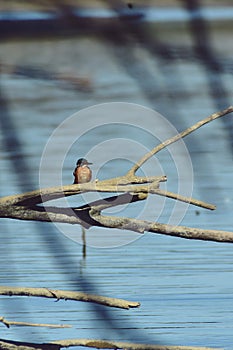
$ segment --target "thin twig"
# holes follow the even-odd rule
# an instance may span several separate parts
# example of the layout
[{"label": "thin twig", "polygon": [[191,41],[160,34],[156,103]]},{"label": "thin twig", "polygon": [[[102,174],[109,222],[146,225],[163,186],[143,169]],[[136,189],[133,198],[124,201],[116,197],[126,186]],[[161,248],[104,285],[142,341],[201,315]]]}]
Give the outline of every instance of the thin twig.
[{"label": "thin twig", "polygon": [[16,326],[24,326],[41,327],[58,328],[70,328],[73,326],[69,325],[62,325],[52,324],[34,323],[27,322],[15,321],[11,321],[7,320],[3,317],[0,317],[0,322],[4,324],[7,328],[11,328],[9,327],[13,325]]},{"label": "thin twig", "polygon": [[207,203],[199,200],[194,199],[190,197],[186,197],[175,193],[158,189],[156,189],[152,192],[155,194],[169,198],[174,199],[187,203],[200,207],[211,210],[215,210],[216,208],[216,206],[212,204]]},{"label": "thin twig", "polygon": [[233,106],[229,106],[229,107],[221,111],[212,114],[206,118],[196,123],[182,132],[172,137],[161,143],[155,147],[149,152],[142,157],[133,167],[129,170],[128,175],[135,175],[136,171],[149,159],[154,155],[160,151],[173,143],[190,134],[199,128],[208,123],[216,119],[233,112]]}]

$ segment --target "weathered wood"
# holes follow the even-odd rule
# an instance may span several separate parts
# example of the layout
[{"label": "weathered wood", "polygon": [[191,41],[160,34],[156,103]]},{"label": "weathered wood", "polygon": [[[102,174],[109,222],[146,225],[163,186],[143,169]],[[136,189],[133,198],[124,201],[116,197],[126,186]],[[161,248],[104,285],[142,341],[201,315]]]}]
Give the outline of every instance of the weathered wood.
[{"label": "weathered wood", "polygon": [[154,155],[163,149],[181,139],[190,134],[204,125],[216,119],[224,116],[233,112],[233,106],[229,106],[229,107],[221,111],[212,114],[204,119],[201,120],[196,123],[192,126],[186,129],[182,132],[166,140],[155,147],[141,158],[129,171],[128,174],[129,176],[133,176],[140,167],[149,159]]},{"label": "weathered wood", "polygon": [[103,349],[115,349],[136,350],[221,350],[215,348],[215,349],[207,347],[179,346],[166,345],[154,344],[144,344],[123,342],[94,339],[66,339],[68,340],[55,341],[51,342],[52,344],[59,345],[63,347],[78,346],[84,346],[92,348]]},{"label": "weathered wood", "polygon": [[117,228],[123,230],[128,230],[136,232],[143,234],[146,232],[161,234],[181,238],[198,240],[219,242],[220,243],[233,243],[233,232],[228,231],[204,229],[194,228],[183,226],[176,226],[164,224],[142,220],[112,216],[104,216],[99,212],[94,209],[90,211],[90,214],[94,220],[98,222],[104,227]]},{"label": "weathered wood", "polygon": [[57,300],[71,300],[96,303],[104,305],[106,306],[127,309],[138,307],[140,306],[140,303],[132,301],[129,301],[122,299],[113,298],[80,292],[69,291],[63,290],[55,290],[44,288],[15,287],[9,286],[0,286],[0,295],[15,296],[26,296],[37,297],[54,298]]},{"label": "weathered wood", "polygon": [[[96,181],[89,183],[42,189],[17,195],[0,198],[0,217],[11,218],[23,220],[48,221],[76,224],[81,225],[86,228],[93,226],[112,228],[117,228],[123,230],[129,230],[142,233],[146,231],[156,233],[191,239],[197,239],[214,241],[219,242],[233,242],[233,233],[217,230],[205,230],[194,228],[180,226],[176,227],[159,223],[120,217],[102,216],[101,211],[107,208],[118,205],[131,203],[141,200],[146,200],[149,194],[163,196],[181,201],[212,210],[216,208],[214,205],[192,198],[188,198],[168,191],[164,191],[159,188],[160,183],[167,180],[166,176],[139,177],[134,174],[142,164],[152,156],[167,146],[188,135],[209,122],[225,115],[233,112],[233,105],[228,108],[214,114],[200,121],[182,132],[163,142],[150,151],[129,170],[125,175],[111,179],[100,181]],[[120,192],[124,194],[111,197],[98,201],[92,202],[76,208],[44,207],[38,205],[47,201],[65,196],[70,196],[90,191],[107,192]]]},{"label": "weathered wood", "polygon": [[19,342],[10,340],[6,340],[0,339],[0,349],[9,350],[59,350],[63,348],[82,346],[98,349],[114,349],[137,350],[224,350],[219,348],[202,347],[190,346],[178,346],[166,345],[154,344],[132,343],[126,342],[97,339],[72,339],[60,340],[47,343],[43,343],[39,344],[37,343]]},{"label": "weathered wood", "polygon": [[73,326],[69,325],[65,325],[53,324],[35,323],[27,322],[16,321],[12,321],[8,320],[3,317],[0,317],[0,322],[6,326],[8,328],[10,328],[10,326],[22,326],[39,327],[57,328],[70,328]]},{"label": "weathered wood", "polygon": [[[130,179],[124,176],[121,177],[100,181],[97,180],[92,182],[80,184],[76,184],[68,185],[60,187],[54,187],[46,188],[15,195],[0,198],[0,205],[5,206],[11,205],[15,205],[30,206],[46,202],[52,200],[64,197],[69,196],[80,194],[86,192],[102,192],[135,193],[133,194],[142,193],[149,193],[155,189],[159,187],[159,183],[167,180],[166,176],[161,176],[146,178],[140,178],[134,177]],[[136,179],[141,182],[138,184],[145,183],[154,183],[150,186],[136,186]]]}]

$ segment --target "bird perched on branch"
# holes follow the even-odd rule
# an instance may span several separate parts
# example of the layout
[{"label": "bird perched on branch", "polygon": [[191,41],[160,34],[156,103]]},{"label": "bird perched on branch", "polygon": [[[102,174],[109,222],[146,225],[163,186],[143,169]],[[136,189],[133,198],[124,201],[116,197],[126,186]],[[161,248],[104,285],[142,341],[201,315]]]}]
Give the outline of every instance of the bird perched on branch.
[{"label": "bird perched on branch", "polygon": [[76,167],[73,173],[74,177],[74,184],[85,183],[90,181],[92,176],[92,172],[88,165],[94,164],[89,162],[84,158],[81,158],[77,161],[76,166]]}]

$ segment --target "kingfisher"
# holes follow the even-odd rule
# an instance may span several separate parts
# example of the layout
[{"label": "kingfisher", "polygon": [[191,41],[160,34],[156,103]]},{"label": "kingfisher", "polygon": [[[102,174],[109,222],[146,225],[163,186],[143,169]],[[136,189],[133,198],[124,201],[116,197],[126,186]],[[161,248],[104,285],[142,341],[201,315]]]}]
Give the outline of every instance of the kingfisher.
[{"label": "kingfisher", "polygon": [[88,165],[94,164],[90,162],[88,162],[85,158],[81,158],[77,161],[76,166],[76,167],[73,173],[74,177],[74,184],[85,183],[90,181],[92,176],[92,172]]}]

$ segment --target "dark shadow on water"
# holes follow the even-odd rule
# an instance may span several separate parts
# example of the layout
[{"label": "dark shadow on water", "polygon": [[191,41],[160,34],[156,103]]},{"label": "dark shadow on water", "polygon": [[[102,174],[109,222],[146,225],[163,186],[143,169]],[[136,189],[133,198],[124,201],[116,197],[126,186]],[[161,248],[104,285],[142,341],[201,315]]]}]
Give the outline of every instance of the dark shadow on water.
[{"label": "dark shadow on water", "polygon": [[[228,97],[228,93],[224,85],[224,81],[222,76],[222,72],[224,72],[224,68],[220,62],[214,49],[211,43],[211,38],[210,31],[208,25],[203,17],[201,13],[202,6],[199,0],[180,0],[190,15],[189,25],[190,31],[192,35],[193,41],[193,48],[196,53],[201,65],[203,66],[205,74],[209,89],[209,93],[212,100],[217,110],[221,110],[231,105],[233,101],[230,101]],[[221,122],[224,124],[226,133],[231,146],[231,152],[233,156],[233,118],[221,118]]]},{"label": "dark shadow on water", "polygon": [[[32,234],[39,235],[40,242],[43,242],[43,249],[47,249],[50,254],[51,258],[55,260],[57,266],[59,266],[64,278],[67,280],[67,283],[76,281],[75,290],[101,295],[101,292],[90,278],[86,278],[83,268],[84,262],[79,267],[78,260],[72,258],[68,249],[64,246],[63,241],[64,237],[59,234],[54,228],[52,223],[50,224],[35,222],[31,222]],[[30,168],[24,155],[19,135],[20,130],[15,127],[11,113],[7,102],[2,91],[0,89],[0,126],[3,132],[4,151],[7,152],[9,161],[11,164],[12,169],[14,169],[17,161],[17,177],[19,190],[23,192],[35,189],[35,184],[30,173]],[[119,317],[116,321],[114,314],[106,307],[102,307],[96,304],[91,304],[92,309],[98,316],[98,322],[103,324],[103,329],[114,330],[120,337],[126,341],[142,341],[143,338],[145,342],[154,342],[155,340],[150,337],[141,330],[131,326],[124,318],[124,324],[127,331],[127,340]],[[21,310],[26,314],[29,301],[19,300]],[[33,334],[44,334],[36,326]],[[106,338],[106,331],[102,331],[105,332],[101,336]],[[13,263],[9,260],[8,265]],[[14,270],[14,264],[11,269]],[[28,313],[28,321],[30,317]],[[75,265],[77,268],[73,269]]]}]

